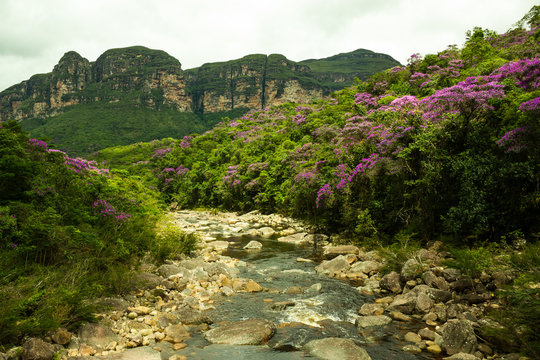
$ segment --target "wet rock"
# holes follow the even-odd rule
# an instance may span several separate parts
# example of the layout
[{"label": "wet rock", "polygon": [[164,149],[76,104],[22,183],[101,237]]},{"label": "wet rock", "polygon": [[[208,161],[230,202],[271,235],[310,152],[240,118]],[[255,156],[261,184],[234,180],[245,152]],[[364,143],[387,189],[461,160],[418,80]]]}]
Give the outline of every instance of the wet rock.
[{"label": "wet rock", "polygon": [[119,353],[110,354],[104,359],[111,360],[161,360],[161,353],[158,351],[148,346],[140,347],[129,349]]},{"label": "wet rock", "polygon": [[295,302],[293,301],[280,301],[282,302],[277,302],[272,305],[272,309],[274,310],[281,311],[285,310],[288,307],[295,306]]},{"label": "wet rock", "polygon": [[398,311],[407,314],[411,314],[415,308],[416,304],[416,295],[413,291],[403,294],[397,295],[387,309],[389,311]]},{"label": "wet rock", "polygon": [[353,341],[349,339],[335,338],[325,338],[311,341],[305,345],[303,349],[312,356],[327,360],[371,360],[371,358],[365,349],[359,346]]},{"label": "wet rock", "polygon": [[168,264],[164,264],[159,267],[157,271],[159,275],[165,278],[178,274],[182,272],[181,268],[175,265]]},{"label": "wet rock", "polygon": [[273,337],[268,341],[267,346],[276,350],[283,351],[293,351],[300,350],[304,345],[313,340],[323,338],[324,335],[321,329],[298,323],[294,323],[286,326],[281,326],[277,328]]},{"label": "wet rock", "polygon": [[422,264],[417,260],[413,258],[408,260],[403,264],[400,274],[401,280],[405,282],[417,278],[422,273],[423,267],[422,269]]},{"label": "wet rock", "polygon": [[263,246],[262,243],[259,242],[255,240],[251,240],[247,245],[243,247],[243,249],[250,250],[258,250],[262,249]]},{"label": "wet rock", "polygon": [[427,328],[423,328],[418,331],[418,334],[421,338],[433,341],[435,340],[437,334],[433,331]]},{"label": "wet rock", "polygon": [[293,286],[288,288],[283,292],[284,294],[295,295],[301,294],[303,293],[303,289],[301,287],[297,286]]},{"label": "wet rock", "polygon": [[217,327],[206,332],[203,336],[211,343],[218,344],[241,345],[259,345],[270,339],[274,333],[275,329],[275,325],[271,322],[267,320],[253,319],[238,321],[227,321],[220,323]]},{"label": "wet rock", "polygon": [[104,326],[100,324],[92,323],[87,323],[79,328],[78,336],[81,344],[86,344],[96,349],[105,349],[107,345],[114,341],[118,342],[121,339],[108,327]]},{"label": "wet rock", "polygon": [[292,235],[281,237],[277,239],[278,241],[283,242],[292,243],[296,245],[300,245],[308,243],[307,233],[303,232],[301,233],[297,233]]},{"label": "wet rock", "polygon": [[73,335],[73,334],[66,329],[64,328],[58,328],[51,336],[52,341],[60,345],[64,345],[68,344],[71,339]]},{"label": "wet rock", "polygon": [[320,273],[332,275],[337,274],[344,272],[348,270],[350,266],[348,262],[343,255],[341,255],[331,260],[324,261],[314,269]]},{"label": "wet rock", "polygon": [[358,328],[364,328],[382,326],[389,324],[393,320],[389,317],[384,315],[373,315],[371,316],[363,316],[358,318],[355,323]]},{"label": "wet rock", "polygon": [[261,285],[252,280],[250,280],[246,283],[245,288],[245,290],[248,292],[252,293],[253,292],[261,292],[263,289]]},{"label": "wet rock", "polygon": [[325,247],[323,254],[324,258],[330,259],[340,255],[344,255],[351,254],[355,255],[358,254],[359,250],[357,246],[351,245],[339,245],[335,246],[329,246]]},{"label": "wet rock", "polygon": [[378,304],[368,303],[364,304],[363,304],[359,311],[359,314],[367,316],[368,315],[381,315],[384,313],[384,309],[382,305]]},{"label": "wet rock", "polygon": [[212,320],[203,312],[184,309],[180,309],[172,313],[182,324],[187,325],[213,324]]},{"label": "wet rock", "polygon": [[402,350],[405,352],[407,352],[415,354],[420,354],[422,351],[423,350],[419,347],[415,345],[406,345],[402,347]]},{"label": "wet rock", "polygon": [[410,321],[411,319],[411,317],[402,313],[398,311],[391,311],[390,313],[389,311],[389,315],[393,320],[404,321]]},{"label": "wet rock", "polygon": [[442,350],[440,346],[436,344],[432,344],[427,347],[427,351],[428,351],[434,354],[438,354],[442,352]]},{"label": "wet rock", "polygon": [[441,333],[443,346],[448,355],[451,355],[462,352],[471,354],[475,352],[477,348],[477,340],[472,326],[470,322],[466,320],[458,320],[454,319],[449,321],[442,327],[442,331]]},{"label": "wet rock", "polygon": [[223,251],[229,248],[229,242],[225,241],[213,241],[208,243],[207,244],[207,248],[210,249],[218,251]]},{"label": "wet rock", "polygon": [[396,272],[393,271],[388,274],[384,275],[380,281],[380,288],[384,290],[387,290],[393,293],[397,293],[401,292],[400,275]]},{"label": "wet rock", "polygon": [[305,293],[308,294],[317,294],[321,292],[322,288],[322,284],[321,283],[317,283],[310,286],[310,287],[306,289]]},{"label": "wet rock", "polygon": [[226,296],[232,296],[234,294],[234,290],[227,286],[223,286],[220,290],[221,290],[222,294]]},{"label": "wet rock", "polygon": [[47,343],[42,340],[38,338],[31,338],[25,342],[22,347],[22,360],[52,360],[54,353],[54,348],[51,344]]},{"label": "wet rock", "polygon": [[413,332],[409,332],[405,334],[404,339],[406,341],[414,343],[418,343],[422,341],[422,340],[421,336]]},{"label": "wet rock", "polygon": [[175,325],[170,325],[165,328],[165,336],[166,334],[165,341],[166,341],[174,343],[178,343],[182,342],[187,338],[190,336],[183,325],[181,324],[173,324]]}]

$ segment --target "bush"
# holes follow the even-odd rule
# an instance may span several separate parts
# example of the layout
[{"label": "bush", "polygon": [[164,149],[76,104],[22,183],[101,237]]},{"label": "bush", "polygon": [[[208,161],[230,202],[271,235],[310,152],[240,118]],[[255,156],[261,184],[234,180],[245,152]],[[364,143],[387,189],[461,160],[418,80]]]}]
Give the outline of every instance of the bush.
[{"label": "bush", "polygon": [[175,226],[171,224],[168,224],[159,229],[155,244],[152,249],[152,255],[155,261],[162,264],[165,259],[177,259],[181,257],[181,255],[191,255],[197,248],[197,246],[200,241],[199,237],[194,233],[187,233]]}]

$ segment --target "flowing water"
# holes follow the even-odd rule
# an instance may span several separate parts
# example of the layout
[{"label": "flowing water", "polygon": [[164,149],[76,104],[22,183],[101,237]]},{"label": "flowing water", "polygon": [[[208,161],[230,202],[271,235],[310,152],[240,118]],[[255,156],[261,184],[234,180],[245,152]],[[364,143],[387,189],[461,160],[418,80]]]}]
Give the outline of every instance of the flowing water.
[{"label": "flowing water", "polygon": [[[215,360],[220,359],[280,360],[285,359],[302,359],[311,357],[300,351],[293,351],[301,340],[328,337],[336,337],[352,339],[365,348],[373,359],[433,359],[437,357],[429,353],[415,354],[406,353],[400,349],[407,343],[400,340],[406,332],[418,330],[423,324],[419,323],[402,323],[397,320],[386,326],[373,328],[374,330],[360,333],[354,324],[359,308],[366,302],[374,302],[373,298],[361,294],[348,282],[317,274],[314,268],[318,263],[313,247],[300,247],[270,239],[247,237],[233,237],[227,239],[230,243],[230,248],[223,254],[245,261],[248,265],[242,268],[239,276],[252,279],[264,287],[265,291],[257,293],[239,293],[229,297],[225,297],[215,303],[216,310],[209,310],[209,316],[216,322],[225,320],[266,319],[274,322],[279,329],[269,343],[275,347],[275,342],[280,342],[278,351],[267,346],[252,346],[211,345],[201,336],[195,336],[185,342],[189,345],[185,350],[175,352],[191,359]],[[250,240],[257,240],[263,244],[262,250],[244,250],[243,248]],[[314,259],[316,262],[297,262],[298,257]],[[279,302],[291,302],[275,310],[273,305]]]}]

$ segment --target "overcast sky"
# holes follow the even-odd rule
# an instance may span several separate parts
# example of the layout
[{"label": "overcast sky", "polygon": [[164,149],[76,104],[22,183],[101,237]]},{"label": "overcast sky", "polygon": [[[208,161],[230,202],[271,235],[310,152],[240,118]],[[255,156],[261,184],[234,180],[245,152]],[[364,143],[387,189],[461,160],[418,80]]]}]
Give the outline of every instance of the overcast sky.
[{"label": "overcast sky", "polygon": [[280,53],[295,61],[324,57],[361,48],[389,54],[403,64],[412,53],[418,52],[423,55],[440,51],[452,44],[462,45],[467,31],[477,25],[501,33],[507,30],[539,1],[531,0],[239,0],[0,0],[0,90],[27,79],[33,74],[50,72],[64,53],[73,49],[92,62],[107,49],[137,45],[164,50],[179,60],[184,69],[197,67],[207,62],[231,60],[253,53]]}]

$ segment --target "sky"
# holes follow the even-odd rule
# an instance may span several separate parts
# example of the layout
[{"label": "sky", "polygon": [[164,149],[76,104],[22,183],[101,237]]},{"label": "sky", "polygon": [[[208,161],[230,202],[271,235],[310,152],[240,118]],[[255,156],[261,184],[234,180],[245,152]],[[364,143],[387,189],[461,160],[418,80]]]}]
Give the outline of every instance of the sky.
[{"label": "sky", "polygon": [[209,62],[233,60],[254,53],[268,54],[279,53],[294,61],[325,57],[362,48],[388,54],[404,65],[412,53],[429,54],[444,50],[450,45],[463,45],[466,31],[478,26],[503,33],[519,20],[535,5],[540,5],[536,0],[261,0],[10,0],[0,0],[0,91],[29,78],[33,74],[50,72],[65,52],[73,50],[93,62],[107,49],[139,45],[166,51],[180,61],[183,69],[193,68]]}]

